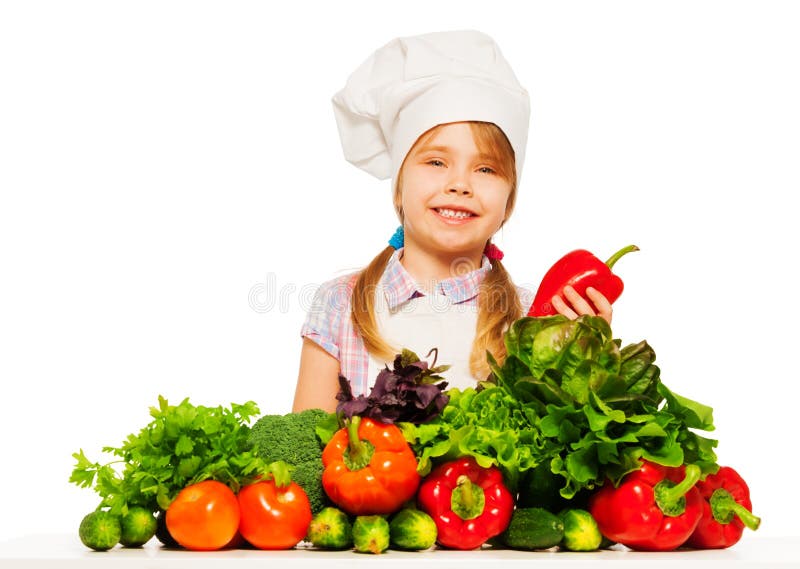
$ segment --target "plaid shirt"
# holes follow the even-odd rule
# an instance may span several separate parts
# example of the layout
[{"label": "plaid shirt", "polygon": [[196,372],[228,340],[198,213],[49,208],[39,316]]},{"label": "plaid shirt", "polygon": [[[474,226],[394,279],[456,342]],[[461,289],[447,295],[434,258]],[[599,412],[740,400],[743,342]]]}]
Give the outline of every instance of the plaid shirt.
[{"label": "plaid shirt", "polygon": [[[368,372],[369,354],[364,345],[362,337],[354,329],[350,315],[351,307],[350,300],[359,272],[354,272],[324,282],[316,291],[311,307],[301,328],[301,337],[306,337],[318,344],[340,362],[340,373],[350,381],[354,395],[367,394],[369,383]],[[418,296],[426,294],[400,262],[402,248],[395,251],[389,260],[377,287],[384,292],[388,307],[392,309]],[[484,254],[481,267],[464,275],[442,280],[436,283],[437,292],[449,296],[454,304],[465,302],[473,306],[476,302],[480,283],[492,266],[488,257]],[[525,314],[533,301],[534,293],[526,288],[516,286]]]}]

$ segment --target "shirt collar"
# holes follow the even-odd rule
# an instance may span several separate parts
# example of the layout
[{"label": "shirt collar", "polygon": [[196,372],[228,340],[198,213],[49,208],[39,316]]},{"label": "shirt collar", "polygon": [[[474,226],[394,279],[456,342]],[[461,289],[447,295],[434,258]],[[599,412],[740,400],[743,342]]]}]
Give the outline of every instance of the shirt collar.
[{"label": "shirt collar", "polygon": [[[393,253],[388,262],[381,281],[388,308],[392,309],[413,298],[426,295],[425,291],[406,270],[400,261],[400,256],[404,248],[399,248]],[[492,268],[491,261],[483,254],[481,267],[466,274],[437,281],[435,291],[448,297],[454,304],[469,300],[477,296],[480,284],[487,273]]]}]

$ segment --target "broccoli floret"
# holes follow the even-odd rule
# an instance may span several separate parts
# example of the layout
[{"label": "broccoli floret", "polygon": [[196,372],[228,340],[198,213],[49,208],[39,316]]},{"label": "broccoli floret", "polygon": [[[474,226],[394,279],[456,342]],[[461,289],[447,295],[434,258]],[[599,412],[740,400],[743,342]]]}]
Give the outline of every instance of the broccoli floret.
[{"label": "broccoli floret", "polygon": [[302,487],[309,499],[314,514],[331,504],[324,490],[322,484],[323,465],[321,460],[322,446],[315,429],[319,422],[329,419],[331,414],[320,409],[309,409],[301,412],[282,415],[264,415],[252,426],[249,439],[255,453],[268,462],[283,461],[294,467],[291,472],[291,479]]},{"label": "broccoli floret", "polygon": [[297,465],[291,472],[291,479],[303,488],[310,502],[312,513],[316,514],[324,508],[333,504],[332,503],[323,489],[322,482],[323,465],[321,459],[316,459]]},{"label": "broccoli floret", "polygon": [[261,417],[252,427],[249,438],[255,453],[269,462],[283,460],[294,467],[321,457],[322,448],[315,431],[315,427],[319,421],[328,417],[329,413],[321,409],[310,409],[297,413],[291,413],[284,415],[266,415]]}]

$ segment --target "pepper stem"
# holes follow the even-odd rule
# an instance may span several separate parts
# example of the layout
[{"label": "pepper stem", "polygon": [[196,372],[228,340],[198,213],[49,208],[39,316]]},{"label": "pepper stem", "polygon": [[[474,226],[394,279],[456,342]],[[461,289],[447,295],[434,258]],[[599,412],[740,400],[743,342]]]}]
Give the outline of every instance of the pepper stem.
[{"label": "pepper stem", "polygon": [[471,481],[467,475],[462,475],[458,477],[456,486],[451,495],[451,508],[456,515],[465,520],[473,519],[482,514],[485,506],[485,497],[483,489],[479,486]]},{"label": "pepper stem", "polygon": [[737,502],[731,493],[723,488],[717,488],[712,494],[709,502],[714,519],[721,524],[726,525],[733,521],[734,517],[738,517],[745,526],[752,530],[758,529],[761,520],[743,505]]},{"label": "pepper stem", "polygon": [[354,416],[347,422],[347,428],[349,443],[349,451],[351,455],[361,452],[362,443],[359,437],[358,432],[361,420],[361,416]]},{"label": "pepper stem", "polygon": [[347,468],[352,471],[356,471],[368,466],[373,455],[374,451],[374,446],[368,441],[360,439],[358,432],[361,420],[361,417],[356,415],[347,421],[348,444],[348,448],[343,454],[343,460]]},{"label": "pepper stem", "polygon": [[623,256],[630,252],[637,251],[640,249],[635,245],[630,245],[621,249],[612,255],[605,263],[610,270],[616,262]]},{"label": "pepper stem", "polygon": [[665,479],[658,483],[654,488],[655,498],[657,506],[661,509],[664,514],[671,517],[675,517],[684,513],[686,506],[685,494],[698,482],[702,474],[700,467],[694,464],[686,465],[685,472],[685,477],[681,482],[676,484],[669,480]]}]

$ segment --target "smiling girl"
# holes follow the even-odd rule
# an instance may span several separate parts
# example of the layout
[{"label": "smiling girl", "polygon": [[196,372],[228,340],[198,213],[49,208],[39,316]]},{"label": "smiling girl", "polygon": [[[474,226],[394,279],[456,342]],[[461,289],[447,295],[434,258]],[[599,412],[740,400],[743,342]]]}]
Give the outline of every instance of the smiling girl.
[{"label": "smiling girl", "polygon": [[[525,153],[530,112],[528,92],[520,86],[493,39],[479,31],[465,30],[398,38],[379,49],[351,75],[344,89],[333,96],[334,111],[346,159],[379,179],[393,178],[393,205],[401,225],[386,247],[364,269],[321,284],[301,330],[303,341],[293,411],[314,407],[335,410],[339,373],[349,380],[354,395],[368,393],[378,374],[405,347],[424,358],[437,347],[437,365],[452,365],[444,374],[449,387],[472,387],[489,376],[486,349],[502,364],[505,354],[503,335],[512,322],[526,314],[534,293],[514,284],[501,262],[503,255],[490,239],[506,222],[513,211]],[[606,298],[593,288],[586,291],[591,302],[567,288],[565,298],[553,297],[554,308],[572,319],[582,314],[596,314],[610,321],[612,309]]]}]

